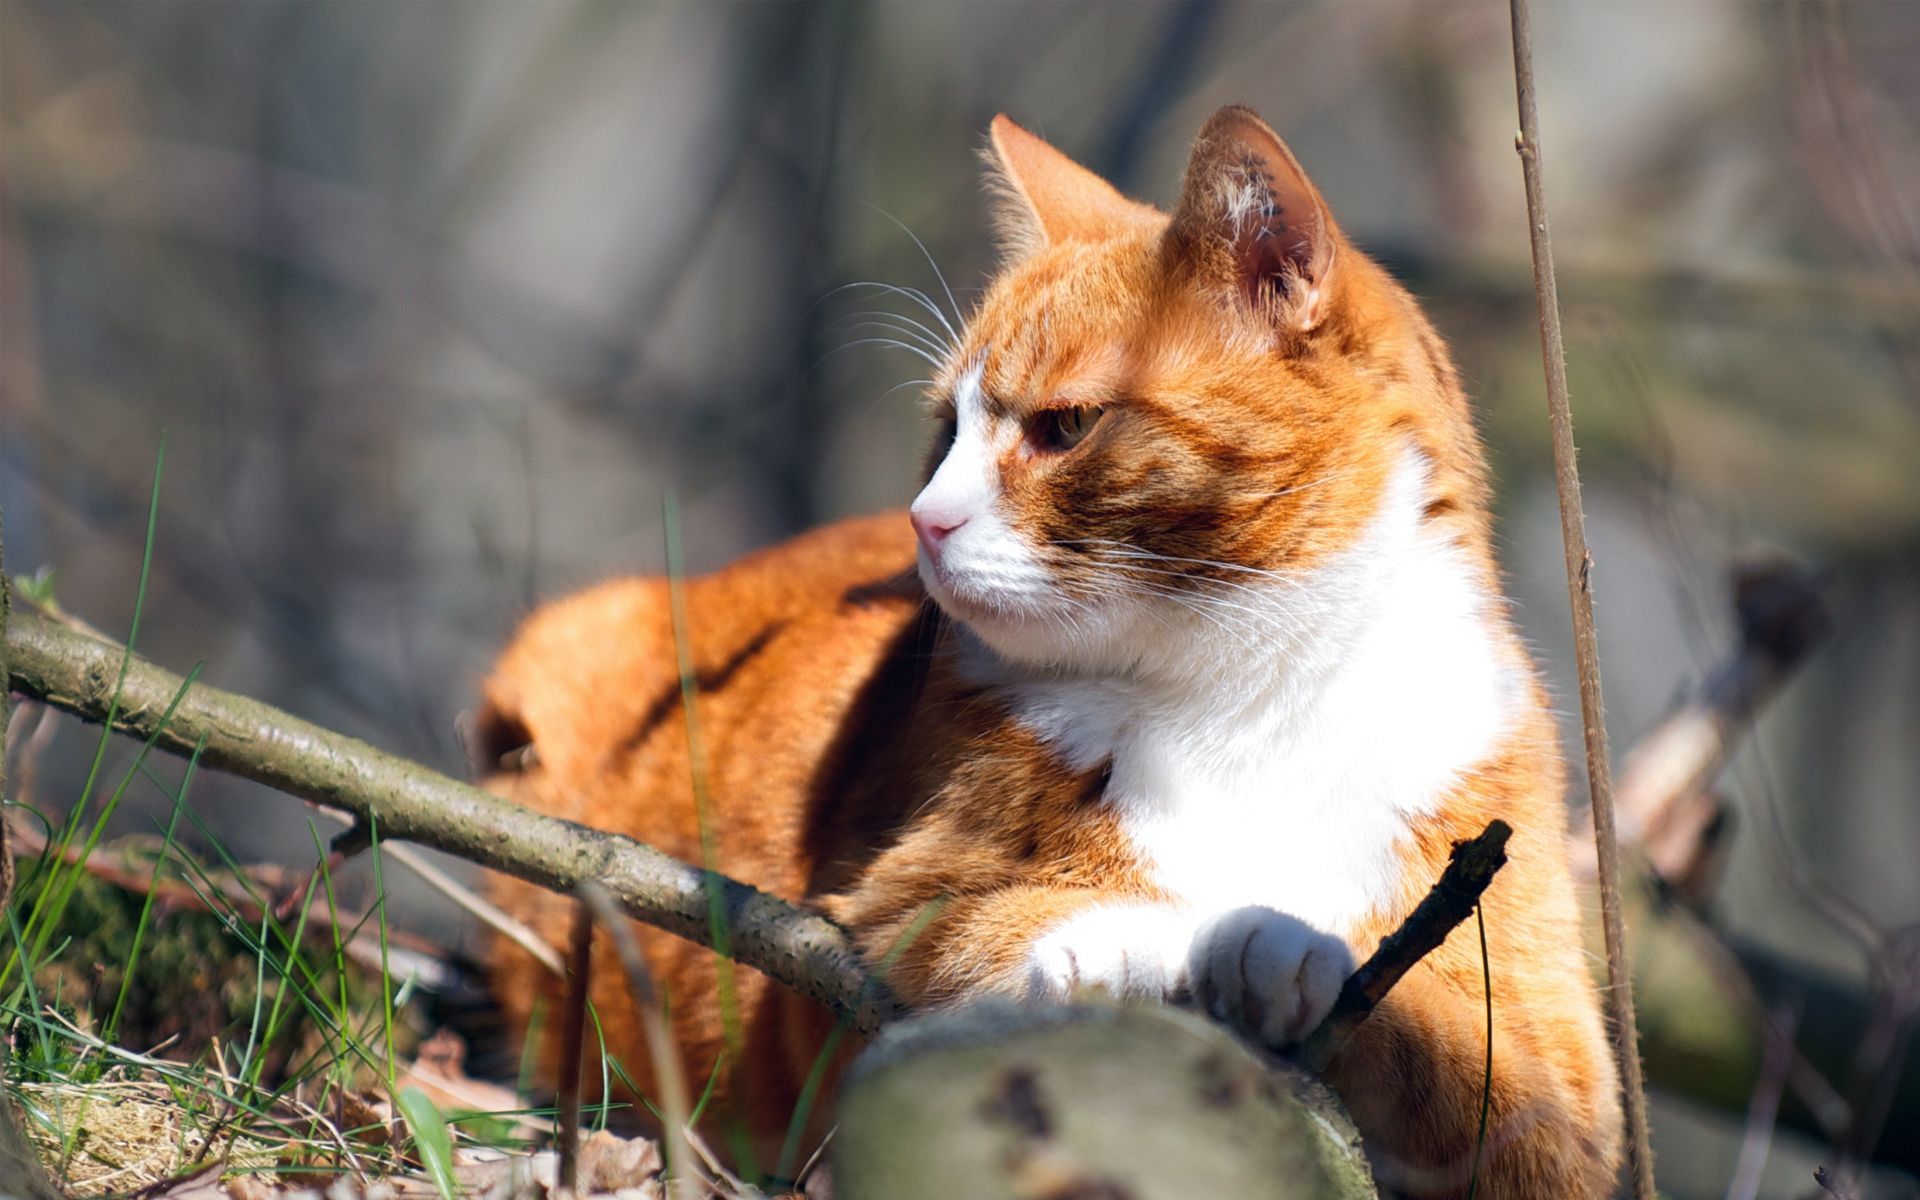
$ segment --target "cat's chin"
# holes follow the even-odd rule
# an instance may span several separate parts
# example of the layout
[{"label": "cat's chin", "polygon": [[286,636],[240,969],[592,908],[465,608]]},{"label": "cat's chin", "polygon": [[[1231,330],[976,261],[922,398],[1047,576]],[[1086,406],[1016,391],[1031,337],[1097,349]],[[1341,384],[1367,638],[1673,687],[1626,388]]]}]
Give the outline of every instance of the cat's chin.
[{"label": "cat's chin", "polygon": [[1068,627],[1063,614],[1037,608],[1030,610],[972,596],[943,580],[937,572],[923,568],[920,575],[927,592],[947,617],[969,632],[982,647],[1005,659],[1028,664],[1053,664],[1071,656],[1071,647],[1063,644],[1063,633]]}]

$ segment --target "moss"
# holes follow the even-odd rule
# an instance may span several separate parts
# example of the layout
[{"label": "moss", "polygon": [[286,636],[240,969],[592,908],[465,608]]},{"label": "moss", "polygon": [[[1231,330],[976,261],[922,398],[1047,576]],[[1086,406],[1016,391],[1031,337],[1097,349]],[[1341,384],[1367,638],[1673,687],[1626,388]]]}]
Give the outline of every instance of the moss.
[{"label": "moss", "polygon": [[[341,981],[335,969],[330,929],[310,929],[299,959],[307,966],[288,983],[277,934],[268,934],[274,951],[264,972],[254,949],[217,914],[155,904],[114,1038],[124,1047],[191,1061],[203,1055],[215,1040],[245,1043],[258,1013],[261,1023],[280,998],[280,1029],[267,1053],[263,1083],[272,1084],[337,1038],[312,1008],[328,1013],[340,1005]],[[93,1035],[103,1034],[126,975],[145,895],[83,873],[49,943],[51,953],[33,974],[40,1002]],[[346,1007],[358,1037],[377,1040],[382,1002],[378,975],[346,964]],[[16,1072],[55,1079],[65,1070],[63,1061],[45,1061],[49,1049],[15,1022]],[[14,901],[17,918],[23,922],[38,890],[39,860],[20,861],[23,884]],[[421,1021],[409,1009],[396,1030],[397,1048],[405,1052],[418,1038]],[[258,937],[257,921],[248,934]]]}]

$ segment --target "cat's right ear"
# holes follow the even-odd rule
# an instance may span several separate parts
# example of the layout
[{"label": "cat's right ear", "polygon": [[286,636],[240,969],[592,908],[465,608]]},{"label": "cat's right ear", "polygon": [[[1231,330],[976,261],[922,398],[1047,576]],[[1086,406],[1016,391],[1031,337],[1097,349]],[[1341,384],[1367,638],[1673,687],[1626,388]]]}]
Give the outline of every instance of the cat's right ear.
[{"label": "cat's right ear", "polygon": [[1066,242],[1102,242],[1161,219],[1156,209],[1128,200],[1101,177],[1077,163],[1002,113],[991,122],[988,146],[983,151],[996,228],[1006,260],[1019,261],[1051,245]]}]

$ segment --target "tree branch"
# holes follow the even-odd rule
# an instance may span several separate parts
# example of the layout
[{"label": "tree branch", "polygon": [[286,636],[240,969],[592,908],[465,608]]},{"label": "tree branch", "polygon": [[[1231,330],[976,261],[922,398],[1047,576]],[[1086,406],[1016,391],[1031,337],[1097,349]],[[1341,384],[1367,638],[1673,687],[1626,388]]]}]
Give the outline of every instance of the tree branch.
[{"label": "tree branch", "polygon": [[1404,974],[1423,957],[1441,945],[1452,930],[1469,917],[1498,870],[1507,862],[1504,847],[1513,830],[1506,822],[1496,819],[1477,837],[1454,845],[1448,866],[1427,895],[1394,932],[1383,940],[1372,955],[1347,979],[1328,1017],[1305,1039],[1291,1057],[1315,1074],[1321,1073],[1353,1033]]},{"label": "tree branch", "polygon": [[[129,663],[114,726],[119,732],[156,739],[158,747],[185,757],[204,738],[203,763],[378,825],[379,836],[427,845],[563,894],[589,880],[598,881],[630,916],[705,946],[713,944],[707,881],[719,888],[733,958],[826,1005],[858,1032],[869,1033],[905,1010],[883,985],[866,972],[839,925],[744,884],[697,869],[637,841],[540,814],[259,702],[195,682],[162,729],[163,713],[184,684],[181,678],[134,656]],[[106,719],[123,650],[36,616],[16,612],[3,640],[13,688],[98,724]]]},{"label": "tree branch", "polygon": [[[1830,629],[1831,615],[1822,594],[1825,574],[1778,558],[1742,560],[1733,570],[1734,601],[1740,640],[1694,695],[1644,737],[1624,756],[1615,795],[1622,844],[1642,843],[1659,876],[1669,884],[1679,884],[1705,850],[1701,839],[1721,807],[1709,797],[1701,815],[1691,810],[1728,761],[1759,712]],[[1590,879],[1595,869],[1591,858],[1575,856],[1575,872]]]},{"label": "tree branch", "polygon": [[1587,547],[1554,266],[1541,169],[1528,0],[1509,0],[1520,132],[1516,145],[1523,167],[1534,274],[1577,667],[1608,972],[1607,995],[1625,1110],[1635,1200],[1654,1200],[1656,1194],[1621,898],[1611,773],[1591,591],[1592,560]]}]

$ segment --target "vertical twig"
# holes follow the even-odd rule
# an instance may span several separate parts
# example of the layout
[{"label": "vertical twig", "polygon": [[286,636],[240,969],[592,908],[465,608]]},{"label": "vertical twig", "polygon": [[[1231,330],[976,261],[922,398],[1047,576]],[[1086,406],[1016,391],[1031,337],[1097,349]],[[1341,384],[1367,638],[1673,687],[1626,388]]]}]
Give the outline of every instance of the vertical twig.
[{"label": "vertical twig", "polygon": [[1745,1124],[1732,1178],[1725,1194],[1727,1200],[1756,1200],[1776,1128],[1780,1103],[1785,1093],[1792,1067],[1795,1034],[1799,1020],[1799,1004],[1782,1002],[1773,1006],[1766,1016],[1765,1036],[1759,1073],[1750,1096]]},{"label": "vertical twig", "polygon": [[1520,133],[1516,146],[1523,166],[1533,264],[1577,667],[1609,981],[1607,992],[1629,1136],[1630,1166],[1636,1200],[1655,1200],[1655,1189],[1627,948],[1625,944],[1610,767],[1590,585],[1592,561],[1586,545],[1583,510],[1573,434],[1557,290],[1541,171],[1528,0],[1510,0]]},{"label": "vertical twig", "polygon": [[[5,1085],[7,1039],[0,1036],[0,1175],[5,1175],[26,1200],[55,1200],[59,1194],[48,1178],[37,1152],[14,1115],[10,1094]],[[4,566],[4,522],[0,514],[0,802],[5,798],[6,769],[5,752],[8,717],[9,683],[6,633],[10,600],[9,587]],[[10,837],[10,825],[4,810],[0,810],[0,916],[4,914],[11,897],[14,862]]]},{"label": "vertical twig", "polygon": [[668,1196],[673,1200],[694,1200],[704,1192],[705,1177],[688,1141],[692,1106],[677,1044],[673,1039],[658,992],[629,921],[603,887],[589,879],[575,892],[595,920],[606,929],[628,976],[632,1001],[641,1018],[654,1068],[663,1131],[662,1142],[665,1155]]},{"label": "vertical twig", "polygon": [[14,857],[11,843],[10,822],[4,810],[9,714],[10,676],[8,671],[6,635],[10,604],[10,588],[4,567],[4,518],[0,513],[0,914],[4,914],[12,895],[14,880]]},{"label": "vertical twig", "polygon": [[578,904],[575,911],[569,958],[570,969],[561,1036],[557,1129],[559,1186],[569,1194],[577,1194],[581,1097],[581,1076],[591,964],[591,949],[594,924],[592,914],[586,905]]},{"label": "vertical twig", "polygon": [[1815,1168],[1814,1179],[1819,1189],[1834,1200],[1858,1200],[1857,1194],[1850,1185],[1839,1178],[1825,1166]]}]

